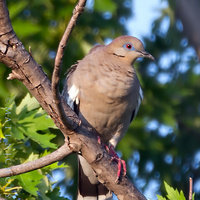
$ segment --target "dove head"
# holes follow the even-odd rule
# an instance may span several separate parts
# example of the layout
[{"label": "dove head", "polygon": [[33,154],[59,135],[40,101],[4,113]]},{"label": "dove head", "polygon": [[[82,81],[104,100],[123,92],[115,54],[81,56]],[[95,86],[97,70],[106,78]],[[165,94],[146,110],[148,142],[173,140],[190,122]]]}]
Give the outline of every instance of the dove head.
[{"label": "dove head", "polygon": [[141,41],[138,39],[134,37],[130,36],[120,36],[112,41],[111,43],[106,46],[106,51],[111,54],[115,56],[116,56],[122,60],[127,64],[133,64],[137,58],[141,57],[145,57],[150,59],[154,61],[155,60],[153,56],[144,50],[144,47]]}]

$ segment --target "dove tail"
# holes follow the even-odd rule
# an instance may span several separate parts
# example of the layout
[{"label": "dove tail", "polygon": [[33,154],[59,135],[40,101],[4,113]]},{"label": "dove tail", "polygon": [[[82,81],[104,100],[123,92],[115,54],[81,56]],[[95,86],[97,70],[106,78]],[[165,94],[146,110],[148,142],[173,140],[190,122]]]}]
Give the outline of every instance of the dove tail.
[{"label": "dove tail", "polygon": [[79,158],[79,174],[78,195],[77,200],[112,200],[112,192],[111,192],[97,180],[96,176],[94,172],[90,166],[87,162],[82,156],[78,156]]}]

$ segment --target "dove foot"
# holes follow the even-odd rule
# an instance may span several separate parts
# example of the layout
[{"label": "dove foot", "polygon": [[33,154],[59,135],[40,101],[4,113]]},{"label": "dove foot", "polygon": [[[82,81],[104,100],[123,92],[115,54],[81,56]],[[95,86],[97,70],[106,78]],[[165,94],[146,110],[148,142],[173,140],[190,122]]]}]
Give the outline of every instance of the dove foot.
[{"label": "dove foot", "polygon": [[[126,166],[126,162],[120,158],[119,157],[115,151],[114,146],[112,145],[108,145],[110,146],[103,144],[103,146],[104,146],[111,157],[111,162],[113,162],[113,161],[117,163],[118,164],[118,168],[117,177],[115,181],[116,182],[118,182],[121,174],[122,169],[123,167],[123,175],[125,176],[127,171]],[[98,143],[101,145],[102,144],[101,139],[98,135],[97,140],[98,138]]]}]

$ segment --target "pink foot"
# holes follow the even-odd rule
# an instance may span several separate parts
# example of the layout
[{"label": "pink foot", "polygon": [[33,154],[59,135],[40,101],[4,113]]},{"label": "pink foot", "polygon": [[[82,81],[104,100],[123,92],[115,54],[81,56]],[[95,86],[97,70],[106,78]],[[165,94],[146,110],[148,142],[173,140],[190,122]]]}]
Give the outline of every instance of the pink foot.
[{"label": "pink foot", "polygon": [[115,161],[118,165],[118,170],[117,177],[115,182],[119,182],[117,181],[119,180],[122,169],[123,166],[123,175],[125,176],[127,171],[126,168],[126,162],[120,158],[118,156],[114,149],[115,148],[111,145],[112,146],[106,148],[107,150],[107,148],[110,150],[108,151],[111,156],[112,156],[111,161]]},{"label": "pink foot", "polygon": [[[118,164],[118,168],[117,177],[115,182],[119,182],[117,181],[119,180],[122,169],[123,166],[123,175],[125,176],[127,171],[126,168],[126,164],[124,160],[120,159],[115,151],[114,147],[111,144],[110,147],[104,144],[103,144],[106,149],[112,158],[111,157],[111,162],[114,161]],[[98,143],[101,145],[102,144],[101,139],[98,135],[97,139],[98,137]]]}]

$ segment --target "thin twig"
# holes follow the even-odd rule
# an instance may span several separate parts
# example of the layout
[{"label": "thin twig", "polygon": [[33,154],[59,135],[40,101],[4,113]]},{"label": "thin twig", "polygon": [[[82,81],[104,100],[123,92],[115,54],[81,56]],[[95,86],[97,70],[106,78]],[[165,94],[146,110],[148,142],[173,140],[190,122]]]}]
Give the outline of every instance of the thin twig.
[{"label": "thin twig", "polygon": [[190,176],[189,179],[189,200],[192,200],[192,196],[193,186],[193,180]]},{"label": "thin twig", "polygon": [[52,86],[53,98],[57,107],[58,112],[60,117],[62,121],[69,129],[74,130],[78,127],[79,124],[75,123],[72,122],[66,115],[64,111],[63,106],[61,101],[61,97],[59,91],[59,84],[60,74],[62,62],[63,57],[65,48],[69,39],[69,37],[74,27],[79,16],[84,10],[85,4],[86,4],[86,0],[79,0],[79,1],[75,7],[73,13],[73,14],[68,24],[60,42],[59,45],[57,52],[57,54],[55,60],[54,70],[52,76]]},{"label": "thin twig", "polygon": [[35,170],[46,166],[58,161],[62,159],[66,156],[73,153],[73,150],[68,146],[67,141],[65,144],[55,151],[43,157],[36,160],[25,163],[18,165],[12,166],[8,168],[6,168],[0,169],[0,176],[1,178],[13,176],[21,174]]}]

